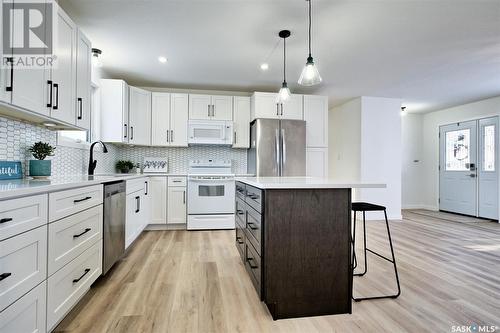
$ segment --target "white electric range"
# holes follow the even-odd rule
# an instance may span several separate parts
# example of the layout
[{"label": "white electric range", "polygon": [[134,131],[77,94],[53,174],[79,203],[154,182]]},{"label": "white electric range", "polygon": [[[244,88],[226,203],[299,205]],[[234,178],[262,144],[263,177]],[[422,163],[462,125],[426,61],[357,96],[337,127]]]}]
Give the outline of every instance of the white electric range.
[{"label": "white electric range", "polygon": [[235,189],[234,174],[232,174],[232,165],[231,161],[212,160],[194,160],[189,163],[188,182],[188,211],[187,230],[234,229],[235,227],[234,207],[235,203]]}]

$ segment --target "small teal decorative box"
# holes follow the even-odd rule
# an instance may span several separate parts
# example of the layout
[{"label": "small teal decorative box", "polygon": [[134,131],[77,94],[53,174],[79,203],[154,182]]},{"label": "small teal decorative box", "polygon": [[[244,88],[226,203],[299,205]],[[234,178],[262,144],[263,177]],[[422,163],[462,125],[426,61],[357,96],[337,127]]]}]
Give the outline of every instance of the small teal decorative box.
[{"label": "small teal decorative box", "polygon": [[11,179],[20,179],[23,177],[22,170],[22,165],[20,161],[0,161],[0,180]]}]

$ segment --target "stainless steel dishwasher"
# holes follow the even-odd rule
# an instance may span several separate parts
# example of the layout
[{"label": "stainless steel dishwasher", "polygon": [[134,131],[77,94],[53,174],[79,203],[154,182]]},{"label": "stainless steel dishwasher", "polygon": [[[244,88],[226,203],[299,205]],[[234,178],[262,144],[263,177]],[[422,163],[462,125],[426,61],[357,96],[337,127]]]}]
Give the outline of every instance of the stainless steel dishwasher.
[{"label": "stainless steel dishwasher", "polygon": [[113,265],[117,261],[121,258],[125,251],[125,233],[126,205],[126,181],[116,181],[118,182],[106,183],[104,186],[104,210],[103,233],[103,261],[102,274],[105,275]]}]

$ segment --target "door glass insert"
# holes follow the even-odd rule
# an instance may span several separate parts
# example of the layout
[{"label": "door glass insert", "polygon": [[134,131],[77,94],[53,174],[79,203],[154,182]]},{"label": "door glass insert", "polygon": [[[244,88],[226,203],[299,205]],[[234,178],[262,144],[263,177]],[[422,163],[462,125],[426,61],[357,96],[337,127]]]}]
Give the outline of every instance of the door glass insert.
[{"label": "door glass insert", "polygon": [[468,171],[470,164],[470,129],[459,130],[446,132],[445,143],[445,153],[446,161],[445,163],[446,171]]},{"label": "door glass insert", "polygon": [[224,188],[225,190],[225,185],[201,185],[199,186],[198,187],[198,195],[201,197],[223,197],[225,193]]},{"label": "door glass insert", "polygon": [[488,125],[483,127],[483,143],[484,141],[483,147],[484,151],[483,152],[483,171],[495,171],[495,125]]}]

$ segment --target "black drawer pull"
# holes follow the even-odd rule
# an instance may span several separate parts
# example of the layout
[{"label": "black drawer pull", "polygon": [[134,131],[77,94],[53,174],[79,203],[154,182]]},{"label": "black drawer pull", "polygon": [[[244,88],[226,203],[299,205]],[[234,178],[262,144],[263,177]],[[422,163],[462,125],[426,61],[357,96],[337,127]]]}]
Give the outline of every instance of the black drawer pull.
[{"label": "black drawer pull", "polygon": [[243,215],[244,213],[244,211],[242,210],[237,210],[237,214],[239,215]]},{"label": "black drawer pull", "polygon": [[80,199],[78,199],[74,200],[74,203],[77,203],[85,201],[90,199],[93,197],[88,196],[87,197]]},{"label": "black drawer pull", "polygon": [[258,265],[252,265],[252,261],[254,261],[254,258],[250,258],[252,257],[248,258],[247,256],[247,262],[248,262],[251,269],[255,269],[259,268]]},{"label": "black drawer pull", "polygon": [[85,269],[84,273],[77,279],[75,279],[71,282],[75,283],[78,283],[85,275],[89,273],[91,269],[89,268],[88,268],[86,269]]},{"label": "black drawer pull", "polygon": [[2,218],[1,220],[0,218],[0,223],[4,223],[9,222],[13,220],[12,218]]},{"label": "black drawer pull", "polygon": [[241,237],[236,237],[236,240],[238,244],[243,244],[244,243],[241,239]]},{"label": "black drawer pull", "polygon": [[0,274],[0,281],[1,281],[12,275],[12,273],[4,273]]},{"label": "black drawer pull", "polygon": [[250,228],[252,230],[258,230],[258,227],[255,227],[255,224],[250,222],[247,223],[247,224]]},{"label": "black drawer pull", "polygon": [[251,195],[247,195],[252,199],[255,199],[253,200],[259,199],[259,196],[254,194],[249,194]]},{"label": "black drawer pull", "polygon": [[91,231],[91,228],[86,228],[84,231],[79,234],[75,235],[73,235],[73,238],[77,238],[85,234],[90,231]]}]

